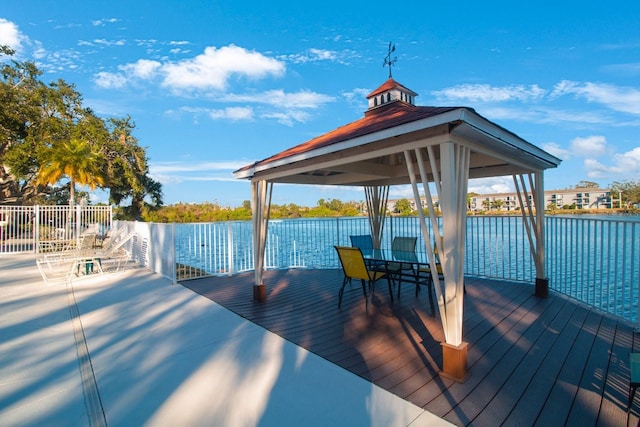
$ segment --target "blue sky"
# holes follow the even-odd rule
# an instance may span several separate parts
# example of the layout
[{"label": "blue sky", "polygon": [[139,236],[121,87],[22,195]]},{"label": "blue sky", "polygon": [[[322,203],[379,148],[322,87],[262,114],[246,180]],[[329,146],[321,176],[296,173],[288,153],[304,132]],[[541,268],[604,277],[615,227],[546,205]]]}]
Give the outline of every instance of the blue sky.
[{"label": "blue sky", "polygon": [[[19,60],[33,60],[44,72],[43,81],[61,79],[74,84],[84,97],[84,104],[106,118],[131,115],[137,126],[135,134],[149,155],[152,177],[163,184],[165,204],[181,202],[214,202],[235,207],[251,197],[249,183],[233,179],[232,171],[362,117],[367,107],[365,96],[388,78],[388,70],[382,66],[389,41],[396,43],[394,79],[418,93],[416,105],[472,107],[482,115],[564,160],[560,167],[545,174],[546,189],[570,187],[585,179],[607,186],[614,181],[640,179],[640,1],[441,2],[417,1],[390,3],[327,0],[319,4],[296,1],[55,1],[7,1],[0,10],[0,43],[16,48]],[[272,202],[314,206],[319,199],[364,200],[362,189],[275,185]],[[469,190],[481,193],[512,191],[511,177],[470,181]],[[390,198],[412,197],[407,187],[392,188]],[[93,200],[106,199],[104,194],[96,193]]]}]

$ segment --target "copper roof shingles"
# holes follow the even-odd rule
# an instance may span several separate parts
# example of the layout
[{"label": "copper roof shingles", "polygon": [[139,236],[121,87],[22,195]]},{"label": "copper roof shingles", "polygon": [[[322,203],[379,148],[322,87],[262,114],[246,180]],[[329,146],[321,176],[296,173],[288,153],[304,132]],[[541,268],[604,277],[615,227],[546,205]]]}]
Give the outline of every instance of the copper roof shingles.
[{"label": "copper roof shingles", "polygon": [[469,107],[435,107],[415,106],[400,102],[396,102],[381,107],[379,111],[371,111],[363,118],[347,124],[327,133],[250,165],[246,166],[235,172],[246,170],[255,166],[268,163],[311,151],[337,143],[419,120],[435,116],[454,110],[462,108],[472,111]]},{"label": "copper roof shingles", "polygon": [[378,88],[372,92],[368,96],[367,94],[367,99],[394,88],[400,88],[406,92],[410,93],[414,96],[418,95],[417,94],[403,85],[397,82],[392,78],[390,78]]}]

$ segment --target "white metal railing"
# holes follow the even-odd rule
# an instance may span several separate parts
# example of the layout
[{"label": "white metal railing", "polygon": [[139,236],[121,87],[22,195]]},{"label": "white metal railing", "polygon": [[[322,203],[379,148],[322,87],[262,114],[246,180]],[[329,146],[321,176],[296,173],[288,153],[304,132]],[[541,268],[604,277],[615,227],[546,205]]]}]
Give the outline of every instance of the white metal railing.
[{"label": "white metal railing", "polygon": [[638,298],[640,283],[639,273],[640,263],[640,221],[614,217],[607,219],[553,217],[547,219],[546,240],[547,266],[552,288],[612,314],[637,322],[640,317],[638,310]]},{"label": "white metal railing", "polygon": [[[638,294],[640,286],[640,218],[597,219],[582,217],[546,217],[546,269],[551,288],[605,311],[635,322],[640,318],[638,314]],[[149,262],[154,270],[174,280],[181,280],[221,274],[228,275],[253,269],[252,226],[250,221],[189,224],[160,224],[132,223],[140,235],[149,237]],[[349,245],[349,236],[355,234],[369,234],[369,226],[366,218],[346,218],[278,220],[270,221],[265,264],[266,268],[339,268],[339,263],[333,245]],[[467,218],[467,233],[465,253],[465,275],[513,281],[534,282],[535,271],[521,217],[507,216],[472,216]],[[391,242],[394,236],[418,236],[417,250],[425,250],[417,218],[408,217],[387,219],[383,235],[383,246]]]},{"label": "white metal railing", "polygon": [[25,253],[32,252],[36,253],[53,250],[61,246],[77,244],[81,236],[90,229],[97,234],[105,234],[111,227],[113,215],[111,206],[86,206],[82,205],[72,206],[4,206],[0,207],[0,254],[11,253]]}]

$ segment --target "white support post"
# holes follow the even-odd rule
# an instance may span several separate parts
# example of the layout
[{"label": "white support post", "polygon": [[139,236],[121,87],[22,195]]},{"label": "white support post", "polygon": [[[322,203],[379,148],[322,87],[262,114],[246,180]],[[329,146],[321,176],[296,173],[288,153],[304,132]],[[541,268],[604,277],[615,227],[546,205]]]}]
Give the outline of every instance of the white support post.
[{"label": "white support post", "polygon": [[266,300],[266,288],[263,282],[264,261],[268,228],[272,189],[272,183],[265,181],[256,181],[252,183],[252,208],[254,255],[255,280],[253,298],[258,301],[262,301]]},{"label": "white support post", "polygon": [[[467,374],[467,344],[462,339],[464,284],[464,251],[466,228],[466,200],[470,152],[469,148],[450,142],[440,144],[440,169],[432,148],[428,147],[427,151],[442,211],[443,230],[441,235],[437,222],[429,188],[425,164],[420,150],[415,150],[416,162],[420,170],[420,176],[429,208],[429,214],[445,282],[442,284],[435,268],[436,262],[424,215],[419,209],[419,218],[427,252],[432,269],[432,275],[446,342],[442,342],[443,356],[443,365],[442,374],[458,381],[464,381]],[[420,198],[410,151],[404,153],[416,204],[420,207]]]},{"label": "white support post", "polygon": [[[427,202],[430,220],[432,221],[432,229],[435,241],[439,242],[441,238],[434,209],[431,195],[428,184],[425,167],[420,150],[415,150],[416,159],[418,164],[423,188],[425,193],[425,197]],[[441,320],[445,334],[445,342],[447,339],[447,317],[445,313],[446,308],[444,302],[444,296],[439,276],[435,273],[432,277]],[[436,265],[435,252],[431,244],[431,240],[426,223],[426,219],[422,209],[418,209],[418,216],[427,255],[429,259],[429,264],[433,266]],[[414,196],[414,200],[417,206],[421,206],[420,196],[410,151],[405,151],[404,154]]]},{"label": "white support post", "polygon": [[536,264],[537,276],[538,279],[547,279],[546,275],[545,266],[545,212],[544,205],[545,201],[544,194],[544,175],[543,171],[539,171],[534,174],[535,182],[534,202],[536,207],[537,229],[537,247],[536,251],[539,262]]},{"label": "white support post", "polygon": [[386,217],[386,209],[388,198],[389,186],[365,186],[365,196],[367,205],[369,222],[374,248],[380,248],[382,241],[383,230]]},{"label": "white support post", "polygon": [[466,190],[467,186],[466,177],[468,173],[469,157],[467,148],[449,142],[440,145],[442,189],[440,197],[440,202],[442,213],[443,229],[442,250],[440,256],[445,282],[445,302],[448,330],[447,343],[458,347],[462,342],[463,299],[464,289],[464,278],[461,273],[464,260],[464,244],[466,229],[465,223],[466,213],[466,202],[460,203],[460,199],[466,201]]},{"label": "white support post", "polygon": [[464,277],[463,273],[464,251],[466,228],[466,200],[470,154],[469,148],[449,142],[440,145],[441,176],[441,205],[443,225],[442,251],[440,255],[444,279],[445,307],[448,333],[446,342],[442,343],[443,355],[443,363],[442,374],[458,381],[464,381],[468,373],[467,360],[468,343],[463,341]]},{"label": "white support post", "polygon": [[[527,187],[523,175],[519,175],[519,179],[514,174],[513,178],[520,204],[523,218],[523,222],[527,235],[536,270],[535,295],[539,297],[548,297],[548,280],[546,277],[545,264],[544,229],[544,193],[543,172],[538,170],[533,178],[529,173],[528,178],[530,191],[527,191]],[[528,194],[531,193],[532,203]],[[535,215],[533,213],[535,204]]]}]

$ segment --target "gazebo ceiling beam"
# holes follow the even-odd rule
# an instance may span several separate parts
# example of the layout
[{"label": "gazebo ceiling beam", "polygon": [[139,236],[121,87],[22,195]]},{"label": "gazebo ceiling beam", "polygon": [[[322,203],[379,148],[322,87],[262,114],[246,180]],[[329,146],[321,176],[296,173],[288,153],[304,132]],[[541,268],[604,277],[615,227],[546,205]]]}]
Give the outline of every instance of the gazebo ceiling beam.
[{"label": "gazebo ceiling beam", "polygon": [[[400,185],[409,183],[410,179],[404,162],[395,166],[390,166],[374,162],[368,161],[350,165],[341,165],[328,169],[320,169],[295,175],[288,175],[281,178],[270,180],[273,182],[318,185],[348,185],[352,186],[371,185]],[[469,178],[482,178],[494,176],[503,176],[522,173],[530,173],[534,169],[498,161],[497,159],[486,156],[475,157],[470,165]],[[426,164],[425,168],[431,181],[434,179],[430,164]],[[419,170],[417,163],[413,158],[413,170]]]},{"label": "gazebo ceiling beam", "polygon": [[414,140],[404,143],[394,140],[390,144],[388,140],[384,140],[364,146],[355,147],[344,151],[334,153],[319,158],[315,156],[302,161],[263,171],[256,171],[251,180],[263,180],[276,181],[281,177],[286,177],[292,175],[297,175],[323,169],[330,169],[347,165],[351,163],[365,161],[377,158],[401,153],[405,150],[411,150],[424,147],[431,145],[437,145],[450,139],[446,133],[426,139]]},{"label": "gazebo ceiling beam", "polygon": [[[433,137],[426,140],[416,140],[405,143],[398,141],[392,145],[385,140],[363,147],[358,147],[323,157],[323,161],[313,157],[306,160],[270,170],[263,173],[257,172],[252,180],[266,180],[277,182],[340,185],[354,185],[358,183],[368,184],[375,181],[384,183],[387,179],[391,186],[395,182],[402,184],[409,182],[405,164],[390,165],[392,159],[404,150],[420,149],[432,146],[437,149],[437,145],[448,137],[442,136],[437,138]],[[528,173],[534,170],[529,158],[525,161],[515,158],[512,153],[499,153],[481,144],[459,137],[450,139],[474,151],[470,166],[470,178],[510,175],[514,173]],[[386,161],[373,161],[386,158]]]}]

